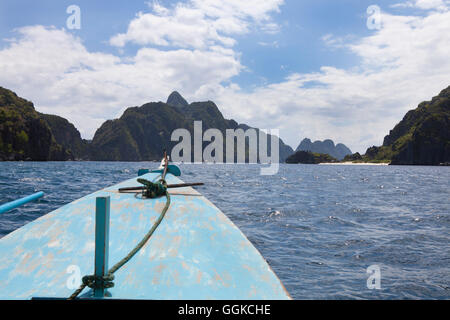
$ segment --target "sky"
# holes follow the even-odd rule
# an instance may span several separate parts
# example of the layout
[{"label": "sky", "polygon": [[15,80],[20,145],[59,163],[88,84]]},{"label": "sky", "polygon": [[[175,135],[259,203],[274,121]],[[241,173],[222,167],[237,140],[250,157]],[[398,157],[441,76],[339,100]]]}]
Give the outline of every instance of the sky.
[{"label": "sky", "polygon": [[450,84],[450,0],[339,0],[242,0],[76,1],[57,1],[8,0],[0,2],[0,85],[33,102],[37,111],[64,116],[79,129],[83,138],[92,139],[96,129],[106,120],[120,117],[126,108],[154,101],[165,101],[172,91],[177,90],[190,102],[213,100],[226,117],[262,129],[279,129],[281,138],[295,149],[303,138],[314,140],[331,139],[363,154],[369,146],[382,144],[384,136],[400,121],[408,110],[416,108],[420,102],[431,99]]}]

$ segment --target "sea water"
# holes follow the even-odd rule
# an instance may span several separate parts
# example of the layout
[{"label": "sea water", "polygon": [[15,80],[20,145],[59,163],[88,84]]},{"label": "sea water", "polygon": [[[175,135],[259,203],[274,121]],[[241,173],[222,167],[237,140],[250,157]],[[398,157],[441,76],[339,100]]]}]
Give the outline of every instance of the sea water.
[{"label": "sea water", "polygon": [[[184,182],[204,182],[206,186],[196,188],[225,213],[243,232],[266,259],[294,299],[450,299],[450,167],[281,165],[278,175],[261,176],[259,165],[186,165],[180,165]],[[40,191],[45,191],[45,197],[38,201],[0,215],[0,237],[61,206],[97,190],[136,176],[138,168],[156,168],[158,163],[90,162],[1,162],[0,167],[0,204]],[[380,270],[375,280],[369,270]],[[379,289],[371,283],[379,283]]]}]

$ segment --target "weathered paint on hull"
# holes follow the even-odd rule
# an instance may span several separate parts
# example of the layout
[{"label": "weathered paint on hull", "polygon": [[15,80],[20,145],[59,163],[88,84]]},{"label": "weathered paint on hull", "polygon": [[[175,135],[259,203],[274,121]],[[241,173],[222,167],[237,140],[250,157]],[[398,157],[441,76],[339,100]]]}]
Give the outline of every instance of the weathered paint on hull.
[{"label": "weathered paint on hull", "polygon": [[[137,255],[115,274],[115,287],[108,290],[113,299],[272,299],[278,300],[290,298],[280,281],[260,254],[235,225],[214,205],[192,188],[170,189],[172,201],[171,206],[163,221],[147,244]],[[142,238],[158,217],[165,203],[165,198],[146,200],[136,198],[134,194],[118,194],[117,188],[139,185],[135,178],[91,194],[62,207],[32,222],[0,239],[0,299],[29,299],[33,297],[68,297],[74,290],[69,288],[67,284],[73,274],[67,272],[70,266],[80,267],[81,276],[94,273],[94,248],[95,198],[101,196],[111,196],[109,265],[111,266],[125,256]],[[170,184],[183,182],[169,174],[166,180]],[[141,177],[150,180],[155,179],[158,174],[150,173]],[[92,294],[88,288],[82,293],[86,296]]]}]

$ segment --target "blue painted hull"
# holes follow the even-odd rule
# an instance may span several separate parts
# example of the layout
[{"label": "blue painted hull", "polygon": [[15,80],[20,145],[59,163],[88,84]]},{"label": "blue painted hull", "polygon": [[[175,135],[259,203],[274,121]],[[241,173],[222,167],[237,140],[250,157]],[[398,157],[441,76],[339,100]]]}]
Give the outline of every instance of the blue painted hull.
[{"label": "blue painted hull", "polygon": [[[235,225],[214,205],[192,188],[170,189],[172,203],[164,219],[152,237],[139,253],[115,274],[114,288],[107,290],[114,299],[268,299],[282,300],[290,298],[280,281],[260,254]],[[68,297],[74,292],[73,285],[79,281],[78,269],[81,277],[94,272],[94,258],[95,198],[101,196],[111,196],[109,264],[111,266],[121,259],[137,244],[156,221],[165,203],[165,198],[143,200],[130,193],[118,193],[118,188],[137,186],[136,179],[131,179],[117,185],[101,190],[68,204],[32,222],[0,239],[0,299],[29,299],[33,297],[49,297],[61,298]],[[179,179],[169,174],[166,179],[169,184],[182,183]],[[157,178],[157,173],[150,173],[141,177],[150,180]],[[81,297],[91,295],[90,289],[86,288]]]}]

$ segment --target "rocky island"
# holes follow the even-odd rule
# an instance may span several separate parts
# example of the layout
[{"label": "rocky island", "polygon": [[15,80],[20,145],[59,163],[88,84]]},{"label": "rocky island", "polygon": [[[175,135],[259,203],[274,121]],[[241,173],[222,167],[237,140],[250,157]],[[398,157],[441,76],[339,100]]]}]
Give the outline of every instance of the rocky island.
[{"label": "rocky island", "polygon": [[[175,129],[184,128],[193,133],[193,121],[202,121],[204,130],[211,128],[219,129],[223,134],[228,129],[241,129],[246,130],[251,127],[245,124],[239,124],[233,120],[225,119],[216,104],[212,101],[188,103],[176,90],[169,96],[166,103],[162,102],[151,102],[138,107],[127,108],[120,118],[106,121],[98,128],[91,142],[81,138],[80,133],[72,123],[62,117],[40,113],[35,110],[33,103],[17,96],[14,92],[0,87],[0,160],[62,161],[67,160],[116,161],[137,161],[160,160],[164,149],[170,150],[177,142],[171,142],[171,134]],[[284,162],[294,151],[279,138],[279,148],[280,162]]]},{"label": "rocky island", "polygon": [[298,151],[286,159],[286,163],[289,164],[310,164],[331,163],[335,163],[339,161],[327,154],[315,153],[308,151]]},{"label": "rocky island", "polygon": [[417,108],[408,112],[404,117],[390,132],[384,139],[383,145],[379,147],[374,146],[367,149],[365,155],[355,154],[343,160],[345,161],[387,163],[394,165],[444,165],[450,162],[450,85],[430,101],[426,101],[419,104]]},{"label": "rocky island", "polygon": [[[33,103],[18,96],[10,90],[0,87],[0,161],[9,160],[57,161],[71,160],[126,161],[160,160],[163,149],[170,150],[176,142],[170,141],[172,131],[181,127],[193,132],[193,121],[202,120],[204,129],[216,128],[223,132],[229,129],[241,129],[246,130],[251,127],[232,120],[225,119],[216,104],[211,101],[189,103],[176,91],[169,96],[166,102],[151,102],[138,107],[129,107],[120,118],[104,122],[96,132],[92,141],[84,140],[75,126],[67,120],[59,116],[40,113],[35,110]],[[389,163],[397,165],[444,165],[450,163],[450,86],[430,101],[422,102],[416,109],[409,111],[385,138],[382,147],[369,147],[364,155],[353,153],[342,143],[335,145],[331,139],[313,142],[307,138],[300,143],[295,152],[279,138],[280,162],[295,163],[335,163],[340,161],[355,163]]]},{"label": "rocky island", "polygon": [[313,143],[310,139],[306,138],[300,143],[301,144],[297,147],[296,151],[308,151],[314,153],[322,154],[326,154],[334,158],[339,160],[343,160],[345,156],[353,154],[348,147],[341,143],[335,144],[333,140],[329,139],[322,141],[316,141]]}]

